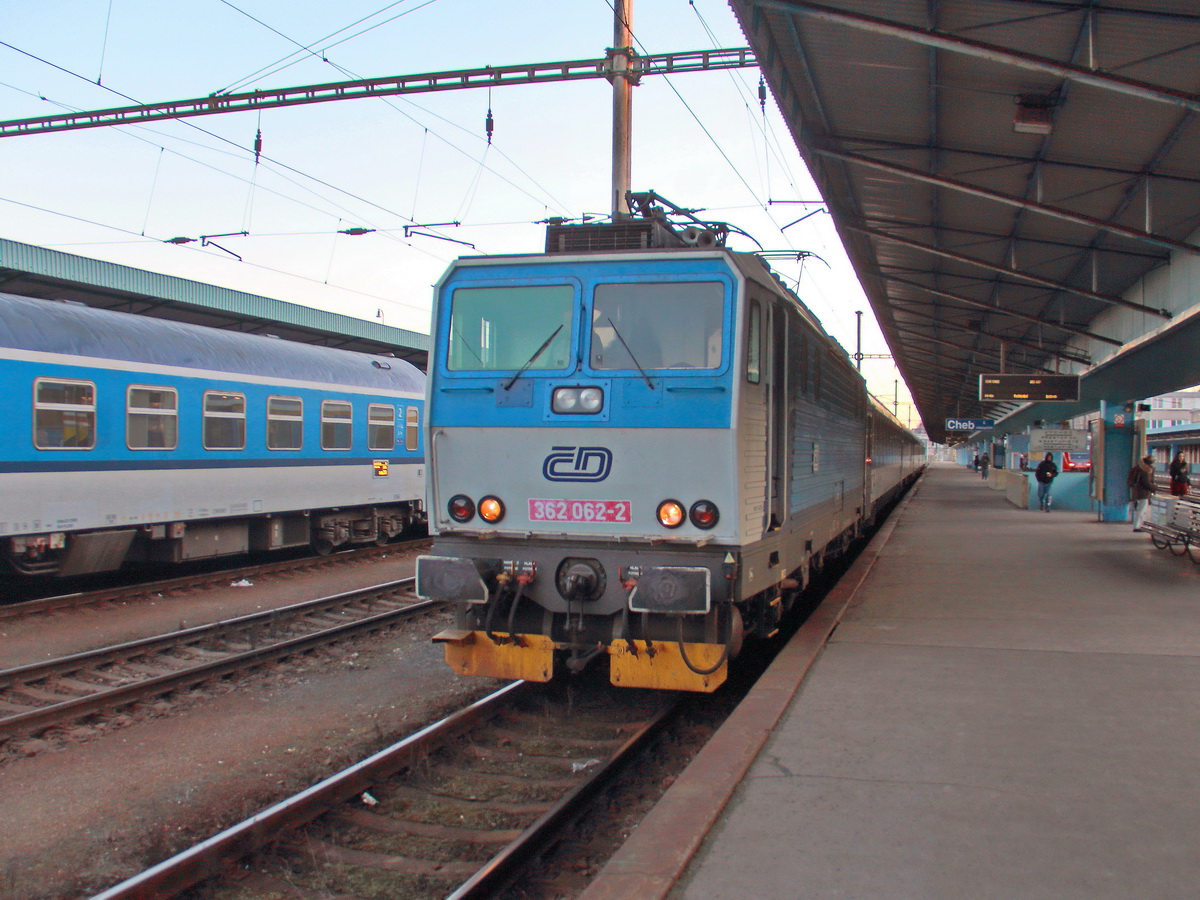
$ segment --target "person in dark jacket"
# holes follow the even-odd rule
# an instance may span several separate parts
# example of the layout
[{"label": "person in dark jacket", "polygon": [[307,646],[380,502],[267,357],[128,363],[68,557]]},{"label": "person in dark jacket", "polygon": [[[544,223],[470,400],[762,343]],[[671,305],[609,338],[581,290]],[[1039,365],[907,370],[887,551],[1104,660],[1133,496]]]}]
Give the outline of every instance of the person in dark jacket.
[{"label": "person in dark jacket", "polygon": [[1051,502],[1051,489],[1054,478],[1059,474],[1058,468],[1054,462],[1052,453],[1047,452],[1044,459],[1039,463],[1035,470],[1035,478],[1037,482],[1037,492],[1040,509],[1046,512],[1050,512]]},{"label": "person in dark jacket", "polygon": [[1188,495],[1190,481],[1190,465],[1186,460],[1182,451],[1179,451],[1169,466],[1170,486],[1170,491],[1173,496],[1183,497]]},{"label": "person in dark jacket", "polygon": [[1130,501],[1132,505],[1131,515],[1134,532],[1142,531],[1141,524],[1148,504],[1156,489],[1154,481],[1154,459],[1153,455],[1146,455],[1131,470],[1128,477],[1128,483],[1130,490]]}]

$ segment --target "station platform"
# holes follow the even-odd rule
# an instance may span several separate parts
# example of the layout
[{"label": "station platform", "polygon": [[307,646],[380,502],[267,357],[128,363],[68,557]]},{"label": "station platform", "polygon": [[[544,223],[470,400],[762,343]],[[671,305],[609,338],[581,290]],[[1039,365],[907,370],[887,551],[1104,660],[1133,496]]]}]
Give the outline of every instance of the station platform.
[{"label": "station platform", "polygon": [[886,900],[1185,898],[1200,896],[1200,566],[1160,550],[1128,524],[1098,523],[1094,513],[1017,509],[968,469],[943,463],[930,467],[839,584],[709,745],[694,760],[583,895],[586,900],[659,897],[684,900],[780,898]]}]

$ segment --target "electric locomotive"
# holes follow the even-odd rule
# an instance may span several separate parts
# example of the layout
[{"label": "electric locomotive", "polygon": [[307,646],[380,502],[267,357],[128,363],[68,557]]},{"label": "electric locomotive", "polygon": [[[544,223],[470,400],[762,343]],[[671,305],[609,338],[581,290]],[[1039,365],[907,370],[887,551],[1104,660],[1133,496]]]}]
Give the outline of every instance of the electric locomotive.
[{"label": "electric locomotive", "polygon": [[658,217],[601,225],[550,226],[545,254],[458,259],[436,286],[427,400],[427,504],[435,546],[417,564],[418,594],[459,603],[457,626],[439,634],[449,664],[460,673],[543,681],[606,657],[613,684],[710,692],[720,685],[746,637],[768,637],[822,560],[843,549],[922,465],[922,445],[870,397],[844,351],[757,255],[728,251],[721,230],[694,225],[679,232]]},{"label": "electric locomotive", "polygon": [[109,571],[134,562],[164,563],[311,544],[321,554],[343,545],[385,541],[424,519],[423,459],[420,440],[424,402],[424,376],[404,361],[47,300],[0,294],[0,415],[8,436],[0,447],[0,555],[21,575],[54,577]]}]

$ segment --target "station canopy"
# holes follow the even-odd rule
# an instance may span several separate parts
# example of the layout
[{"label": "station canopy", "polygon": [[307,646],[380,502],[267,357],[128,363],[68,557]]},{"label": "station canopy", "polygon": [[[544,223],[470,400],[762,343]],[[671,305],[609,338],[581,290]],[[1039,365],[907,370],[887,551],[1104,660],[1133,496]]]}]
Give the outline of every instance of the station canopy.
[{"label": "station canopy", "polygon": [[[998,418],[1020,407],[979,401],[979,376],[988,372],[1087,374],[1103,367],[1156,330],[1183,324],[1138,291],[1148,273],[1200,251],[1190,240],[1200,221],[1200,8],[1193,0],[758,0],[731,0],[772,91],[827,204],[931,439],[946,440],[946,418]],[[1151,357],[1140,397],[1200,382],[1186,359],[1155,383],[1162,357]]]}]

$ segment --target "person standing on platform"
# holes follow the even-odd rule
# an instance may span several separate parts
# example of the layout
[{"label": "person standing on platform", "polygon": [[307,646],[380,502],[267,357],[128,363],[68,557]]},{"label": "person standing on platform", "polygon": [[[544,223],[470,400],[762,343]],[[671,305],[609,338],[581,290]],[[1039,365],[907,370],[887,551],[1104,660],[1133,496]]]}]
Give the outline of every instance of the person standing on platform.
[{"label": "person standing on platform", "polygon": [[1190,481],[1190,464],[1185,460],[1183,452],[1179,451],[1169,466],[1170,486],[1170,491],[1173,496],[1183,497],[1188,495]]},{"label": "person standing on platform", "polygon": [[1153,455],[1147,455],[1132,468],[1128,477],[1128,483],[1130,490],[1130,501],[1132,505],[1132,511],[1131,515],[1134,532],[1142,531],[1141,524],[1149,501],[1155,492],[1154,473],[1154,459]]},{"label": "person standing on platform", "polygon": [[985,453],[979,457],[979,469],[982,479],[986,481],[988,474],[988,470],[990,466],[991,462],[989,454]]},{"label": "person standing on platform", "polygon": [[1054,479],[1060,473],[1053,459],[1053,453],[1046,452],[1044,459],[1038,465],[1035,470],[1035,478],[1037,482],[1037,492],[1040,509],[1046,512],[1050,512],[1051,502],[1050,490]]},{"label": "person standing on platform", "polygon": [[978,453],[976,453],[973,458],[972,465],[971,464],[972,469],[978,471],[980,463],[980,457]]}]

